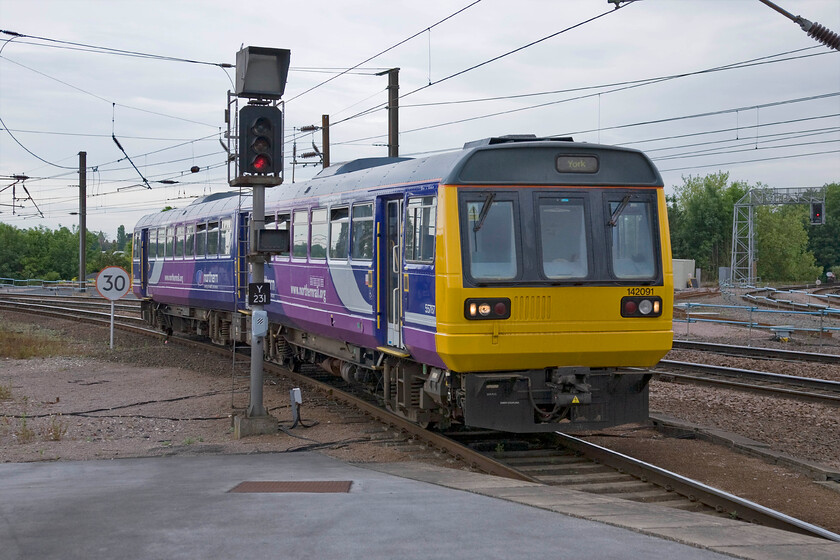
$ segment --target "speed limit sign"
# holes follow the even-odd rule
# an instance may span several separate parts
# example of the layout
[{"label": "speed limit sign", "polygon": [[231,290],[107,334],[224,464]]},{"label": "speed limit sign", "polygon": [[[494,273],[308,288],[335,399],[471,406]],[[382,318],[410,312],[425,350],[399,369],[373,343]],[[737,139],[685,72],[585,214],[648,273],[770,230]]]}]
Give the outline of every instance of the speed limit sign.
[{"label": "speed limit sign", "polygon": [[123,268],[115,266],[111,266],[103,269],[98,275],[96,279],[96,288],[102,297],[109,300],[117,300],[126,295],[130,288],[130,278],[128,273]]},{"label": "speed limit sign", "polygon": [[130,278],[127,272],[121,267],[111,266],[103,269],[98,275],[96,279],[96,288],[102,297],[111,301],[110,308],[110,348],[114,349],[114,316],[115,312],[114,301],[123,297],[128,291],[130,287]]}]

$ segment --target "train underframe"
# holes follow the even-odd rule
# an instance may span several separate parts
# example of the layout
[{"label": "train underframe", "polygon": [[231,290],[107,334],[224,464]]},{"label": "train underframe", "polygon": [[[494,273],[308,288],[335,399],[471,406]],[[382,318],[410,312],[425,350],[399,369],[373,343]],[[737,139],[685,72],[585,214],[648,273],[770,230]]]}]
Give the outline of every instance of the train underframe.
[{"label": "train underframe", "polygon": [[[456,372],[419,363],[396,352],[361,347],[287,326],[272,324],[264,341],[266,359],[297,372],[303,363],[316,364],[351,384],[363,384],[388,409],[422,426],[446,429],[455,424],[515,433],[570,432],[598,429],[629,423],[645,422],[648,417],[648,383],[652,375],[647,370],[576,367],[552,367],[536,370],[493,372]],[[169,305],[146,301],[142,305],[143,318],[150,324],[168,334],[176,332],[207,337],[215,344],[226,345],[249,342],[250,316],[238,313]]]}]

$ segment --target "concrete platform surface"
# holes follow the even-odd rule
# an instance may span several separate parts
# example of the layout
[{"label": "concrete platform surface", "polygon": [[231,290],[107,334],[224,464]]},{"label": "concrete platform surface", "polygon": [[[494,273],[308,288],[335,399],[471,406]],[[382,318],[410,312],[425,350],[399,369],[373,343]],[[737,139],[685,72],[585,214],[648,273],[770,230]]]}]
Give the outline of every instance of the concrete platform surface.
[{"label": "concrete platform surface", "polygon": [[[183,559],[276,558],[315,559],[432,559],[587,558],[614,559],[639,558],[720,559],[734,556],[750,558],[837,558],[840,545],[799,537],[786,539],[777,532],[756,534],[749,531],[774,531],[716,520],[699,524],[691,519],[675,524],[675,513],[665,510],[660,524],[652,514],[664,508],[625,511],[604,509],[603,498],[466,472],[408,463],[354,466],[314,453],[184,456],[104,461],[0,464],[0,559]],[[267,492],[230,493],[233,488],[243,482],[352,481],[349,493]],[[575,517],[574,506],[593,507],[597,521]],[[737,531],[742,531],[747,546],[741,546]]]}]

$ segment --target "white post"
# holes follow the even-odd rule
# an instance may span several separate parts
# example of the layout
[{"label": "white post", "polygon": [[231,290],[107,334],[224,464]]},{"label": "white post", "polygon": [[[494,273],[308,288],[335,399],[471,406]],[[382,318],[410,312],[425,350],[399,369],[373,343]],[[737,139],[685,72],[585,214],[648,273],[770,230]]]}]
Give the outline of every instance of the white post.
[{"label": "white post", "polygon": [[113,300],[111,300],[110,313],[110,349],[113,350],[114,348],[114,325],[115,305]]}]

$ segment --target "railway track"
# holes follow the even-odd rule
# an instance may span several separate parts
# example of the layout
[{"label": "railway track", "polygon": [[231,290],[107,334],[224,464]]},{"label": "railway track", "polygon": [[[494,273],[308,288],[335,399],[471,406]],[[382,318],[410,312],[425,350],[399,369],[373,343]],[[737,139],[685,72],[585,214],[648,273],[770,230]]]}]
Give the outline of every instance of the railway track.
[{"label": "railway track", "polygon": [[[266,372],[287,377],[300,386],[317,391],[358,410],[366,416],[380,422],[429,447],[440,450],[487,474],[520,480],[563,486],[567,488],[645,502],[652,502],[685,510],[699,510],[840,542],[840,535],[696,482],[568,435],[557,433],[538,446],[508,443],[514,449],[506,449],[494,443],[492,451],[487,449],[487,437],[499,437],[494,433],[451,436],[424,429],[374,404],[370,400],[341,390],[334,384],[289,371],[275,364],[265,363]],[[78,320],[104,325],[109,323],[108,313],[29,302],[11,301],[4,297],[0,301],[0,309]],[[122,330],[164,338],[160,332],[138,326],[136,317],[118,316],[116,326]],[[231,349],[215,346],[205,342],[174,337],[172,341],[230,358]],[[484,445],[474,445],[475,437],[484,437]]]},{"label": "railway track", "polygon": [[840,382],[827,380],[711,365],[667,360],[662,360],[653,370],[656,379],[665,382],[678,382],[721,387],[790,398],[819,403],[840,406]]},{"label": "railway track", "polygon": [[834,354],[816,353],[777,349],[713,343],[678,340],[673,340],[673,348],[679,350],[694,350],[731,356],[790,361],[823,363],[840,365],[840,355]]}]

